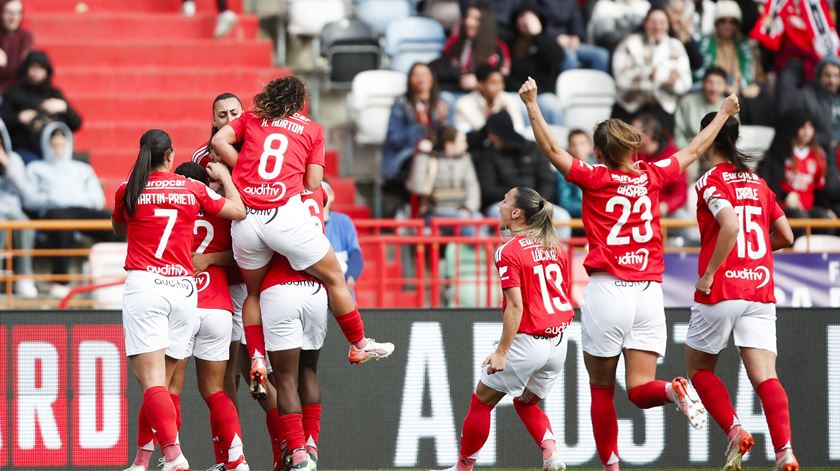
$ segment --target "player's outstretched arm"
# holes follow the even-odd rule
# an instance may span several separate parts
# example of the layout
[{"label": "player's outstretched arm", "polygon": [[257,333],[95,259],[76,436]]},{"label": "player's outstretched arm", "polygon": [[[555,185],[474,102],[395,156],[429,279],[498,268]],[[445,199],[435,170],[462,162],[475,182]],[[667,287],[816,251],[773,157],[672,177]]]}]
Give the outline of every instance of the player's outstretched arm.
[{"label": "player's outstretched arm", "polygon": [[526,106],[533,131],[539,148],[552,164],[556,168],[566,177],[573,163],[573,158],[556,140],[549,126],[545,120],[537,103],[537,86],[535,81],[530,76],[527,81],[523,83],[519,91],[520,97]]},{"label": "player's outstretched arm", "polygon": [[740,228],[738,218],[733,208],[730,205],[719,210],[715,216],[719,226],[719,231],[717,240],[710,260],[706,268],[705,272],[696,285],[696,289],[702,293],[708,295],[716,273],[731,252],[736,243]]},{"label": "player's outstretched arm", "polygon": [[503,313],[503,331],[496,350],[483,361],[482,366],[488,366],[487,373],[492,374],[504,370],[507,355],[521,322],[523,310],[523,303],[520,287],[510,287],[503,290],[506,301],[505,309]]},{"label": "player's outstretched arm", "polygon": [[720,109],[711,123],[705,128],[698,133],[685,149],[681,150],[674,155],[677,159],[680,165],[682,171],[694,162],[708,150],[711,145],[728,118],[737,114],[740,110],[737,96],[733,94],[726,98],[721,105]]},{"label": "player's outstretched arm", "polygon": [[233,145],[237,142],[235,131],[230,125],[226,125],[211,138],[211,147],[216,154],[228,167],[233,168],[236,164],[238,160],[238,153]]},{"label": "player's outstretched arm", "polygon": [[775,251],[784,248],[792,246],[794,241],[794,236],[786,216],[782,216],[772,222],[770,237],[771,250]]}]

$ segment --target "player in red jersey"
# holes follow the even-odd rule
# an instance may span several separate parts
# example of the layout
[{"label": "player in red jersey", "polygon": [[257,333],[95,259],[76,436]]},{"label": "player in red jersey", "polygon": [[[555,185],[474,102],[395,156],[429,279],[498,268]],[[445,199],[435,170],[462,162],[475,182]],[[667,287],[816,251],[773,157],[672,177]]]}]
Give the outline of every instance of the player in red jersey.
[{"label": "player in red jersey", "polygon": [[[234,181],[242,193],[249,215],[245,220],[232,225],[234,257],[242,272],[248,291],[243,310],[245,333],[252,362],[252,376],[258,384],[266,373],[264,361],[264,345],[259,344],[259,303],[259,289],[274,252],[284,255],[295,270],[308,272],[325,284],[332,312],[339,313],[336,318],[350,345],[349,360],[358,364],[374,359],[385,358],[393,352],[393,344],[376,342],[364,337],[364,326],[337,259],[323,232],[305,223],[310,216],[300,197],[305,189],[319,189],[323,175],[324,155],[323,133],[319,125],[299,113],[303,108],[306,94],[305,86],[299,78],[292,76],[271,81],[254,100],[254,110],[247,112],[221,129],[211,140],[211,146],[222,161],[233,168]],[[242,142],[241,152],[237,153],[233,145]]]},{"label": "player in red jersey", "polygon": [[[743,454],[750,450],[754,443],[752,436],[740,425],[726,387],[714,372],[719,354],[727,345],[732,333],[750,380],[762,402],[776,455],[775,471],[792,471],[800,469],[792,450],[788,398],[776,375],[776,320],[772,251],[789,246],[793,243],[793,235],[784,213],[776,201],[776,196],[762,179],[746,166],[750,159],[736,148],[740,123],[734,118],[729,118],[705,157],[713,167],[695,185],[698,198],[697,214],[702,246],[699,259],[697,284],[686,341],[687,370],[698,393],[712,417],[729,437],[723,470],[740,470]],[[713,119],[711,114],[702,118],[701,127],[709,126]]]},{"label": "player in red jersey", "polygon": [[[153,430],[164,455],[164,471],[188,470],[189,466],[177,440],[176,409],[167,389],[166,366],[186,357],[195,322],[197,296],[191,257],[194,223],[200,210],[227,219],[241,219],[245,217],[245,208],[226,168],[220,164],[209,164],[207,172],[223,184],[227,197],[221,196],[200,183],[171,173],[174,154],[169,136],[161,130],[149,130],[141,137],[138,157],[128,180],[117,189],[112,221],[116,234],[127,234],[128,246],[125,268],[128,272],[124,293],[123,316],[126,350],[133,371],[144,393],[140,414]],[[141,454],[131,467],[131,471],[147,469],[151,452]]]},{"label": "player in red jersey", "polygon": [[667,338],[661,280],[664,267],[659,219],[659,193],[663,185],[677,178],[682,170],[697,159],[710,145],[727,118],[739,111],[737,97],[732,96],[725,100],[712,123],[695,137],[688,147],[669,158],[650,163],[632,161],[641,140],[639,132],[620,120],[607,120],[597,126],[593,135],[596,155],[602,164],[591,165],[573,158],[555,140],[539,109],[536,100],[537,84],[530,78],[520,88],[520,96],[526,105],[540,149],[566,178],[583,189],[583,218],[589,249],[584,265],[591,277],[582,304],[582,342],[585,363],[590,379],[593,430],[599,455],[606,470],[618,470],[618,426],[614,402],[615,379],[619,358],[623,353],[626,367],[626,383],[629,399],[640,408],[649,408],[674,402],[696,429],[705,426],[706,416],[704,407],[685,378],[678,377],[669,382],[655,380],[656,364],[659,357],[664,356]]},{"label": "player in red jersey", "polygon": [[[226,92],[220,94],[214,98],[212,109],[213,116],[212,121],[210,139],[223,127],[240,116],[243,112],[243,106],[239,97],[232,93]],[[208,162],[218,161],[212,153],[212,149],[209,140],[195,150],[192,156],[191,160],[205,168]]]},{"label": "player in red jersey", "polygon": [[[316,374],[318,357],[326,335],[328,313],[329,309],[326,291],[321,282],[305,272],[295,271],[286,257],[275,254],[269,265],[268,271],[261,287],[260,303],[265,344],[270,361],[274,368],[273,378],[276,384],[278,419],[276,424],[281,438],[290,453],[289,462],[291,469],[305,469],[316,464],[318,451],[317,445],[320,428],[320,388]],[[320,188],[314,192],[304,192],[302,199],[311,215],[307,223],[323,232],[323,210],[327,197],[324,189]],[[275,469],[282,469],[283,462],[275,462]]]},{"label": "player in red jersey", "polygon": [[513,236],[496,251],[495,262],[504,296],[502,334],[496,349],[482,363],[481,377],[471,398],[469,410],[463,422],[458,463],[447,471],[472,471],[478,454],[489,436],[491,411],[506,394],[512,396],[516,412],[542,451],[543,469],[552,471],[565,469],[565,463],[556,448],[549,418],[537,405],[547,395],[563,368],[568,346],[563,332],[575,316],[570,301],[568,257],[557,239],[552,222],[553,206],[534,190],[526,187],[517,187],[508,191],[500,205],[500,228],[509,230]]}]

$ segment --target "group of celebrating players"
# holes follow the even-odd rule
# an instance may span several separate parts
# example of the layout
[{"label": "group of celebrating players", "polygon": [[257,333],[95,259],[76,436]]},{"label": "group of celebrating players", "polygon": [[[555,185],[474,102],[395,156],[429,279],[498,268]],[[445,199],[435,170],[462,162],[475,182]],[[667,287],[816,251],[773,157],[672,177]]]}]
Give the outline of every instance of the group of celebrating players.
[{"label": "group of celebrating players", "polygon": [[[357,364],[389,357],[395,346],[366,338],[361,317],[322,227],[329,188],[323,181],[324,137],[319,125],[300,114],[306,98],[304,83],[294,76],[271,81],[255,98],[253,109],[244,113],[236,95],[222,94],[214,100],[212,138],[174,171],[174,150],[166,132],[151,129],[141,137],[139,155],[128,180],[116,190],[113,229],[129,236],[123,314],[126,352],[143,393],[135,461],[126,471],[146,471],[156,444],[160,444],[164,471],[189,470],[177,439],[181,420],[179,401],[187,358],[194,355],[200,393],[209,407],[216,470],[247,470],[235,398],[240,370],[265,412],[276,469],[316,469],[321,411],[317,364],[330,310],[350,345],[349,360]],[[536,83],[530,79],[520,89],[540,149],[560,173],[583,190],[583,218],[589,249],[584,265],[591,278],[581,302],[584,360],[590,379],[592,427],[599,456],[606,471],[619,470],[618,423],[613,399],[619,357],[624,354],[628,399],[642,409],[674,403],[695,429],[705,427],[708,413],[729,437],[723,470],[736,470],[755,441],[739,422],[724,384],[714,372],[717,359],[732,333],[753,386],[762,401],[776,455],[776,471],[800,469],[791,449],[788,400],[775,372],[776,348],[772,251],[791,245],[793,235],[771,189],[748,168],[750,157],[738,151],[738,97],[727,97],[719,111],[703,117],[702,129],[686,149],[653,164],[634,161],[642,136],[619,119],[603,121],[594,131],[597,166],[574,159],[555,140],[538,107]],[[459,458],[452,471],[471,471],[490,431],[490,412],[505,395],[513,396],[514,408],[542,452],[544,471],[565,469],[546,415],[538,406],[561,373],[568,349],[563,332],[573,319],[567,258],[552,226],[553,205],[531,188],[515,187],[500,201],[500,226],[512,235],[496,252],[495,261],[504,295],[502,335],[495,351],[486,358],[462,428]],[[655,380],[657,360],[664,355],[667,337],[661,281],[664,267],[659,205],[660,189],[703,155],[712,167],[696,184],[702,246],[686,351],[687,379]]]}]

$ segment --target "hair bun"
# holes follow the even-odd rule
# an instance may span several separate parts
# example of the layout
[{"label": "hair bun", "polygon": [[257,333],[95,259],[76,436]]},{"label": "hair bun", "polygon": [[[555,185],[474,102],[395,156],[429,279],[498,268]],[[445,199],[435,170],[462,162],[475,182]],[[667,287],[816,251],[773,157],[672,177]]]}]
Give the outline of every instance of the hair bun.
[{"label": "hair bun", "polygon": [[541,211],[544,208],[546,201],[543,199],[542,198],[539,202],[538,206]]}]

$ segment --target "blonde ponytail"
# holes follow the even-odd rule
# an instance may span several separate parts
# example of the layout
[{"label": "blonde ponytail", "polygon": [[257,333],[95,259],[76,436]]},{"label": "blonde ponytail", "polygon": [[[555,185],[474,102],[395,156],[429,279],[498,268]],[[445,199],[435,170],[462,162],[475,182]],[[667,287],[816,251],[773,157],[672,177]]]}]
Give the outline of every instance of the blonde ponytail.
[{"label": "blonde ponytail", "polygon": [[543,246],[550,249],[556,248],[559,242],[553,224],[553,204],[545,199],[536,191],[528,187],[517,187],[518,194],[516,198],[516,207],[522,210],[525,214],[525,227],[512,233],[525,235],[529,238]]}]

